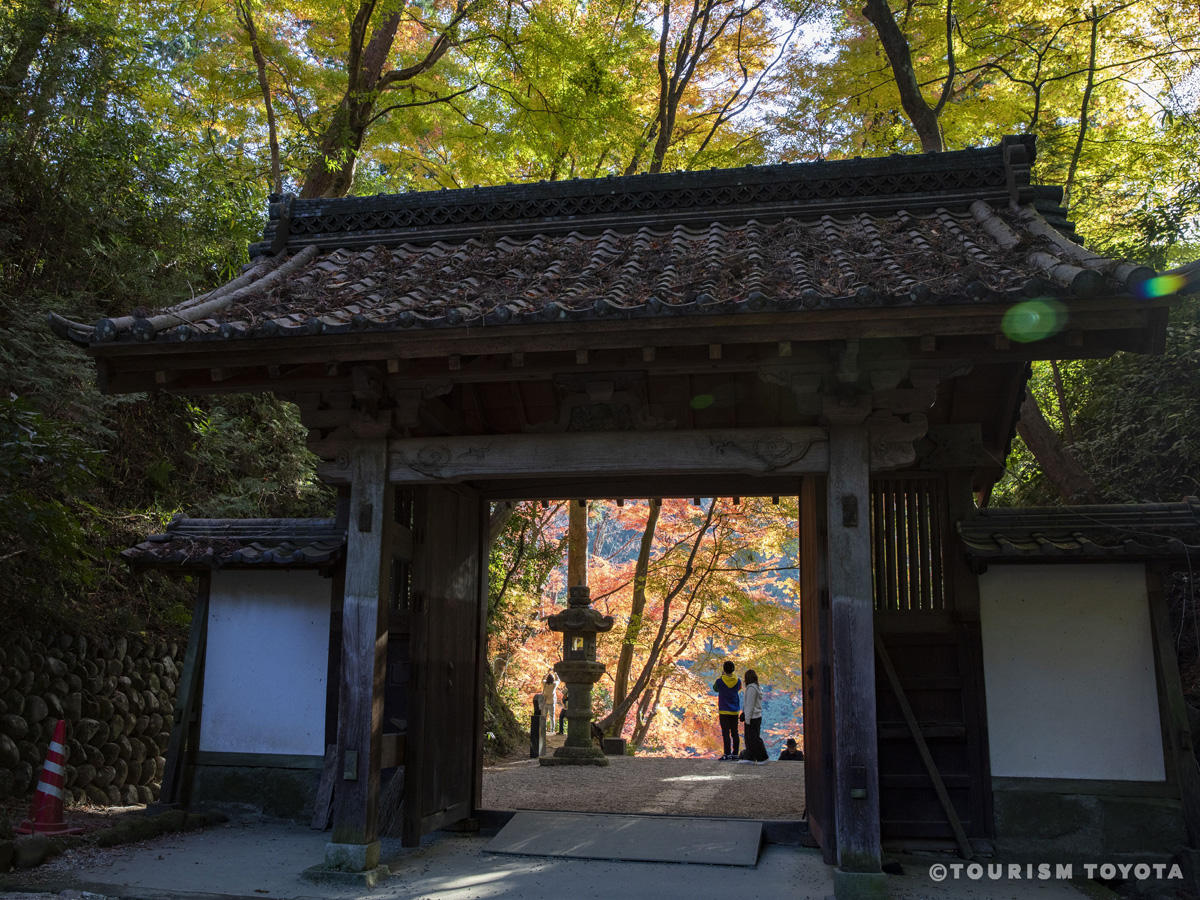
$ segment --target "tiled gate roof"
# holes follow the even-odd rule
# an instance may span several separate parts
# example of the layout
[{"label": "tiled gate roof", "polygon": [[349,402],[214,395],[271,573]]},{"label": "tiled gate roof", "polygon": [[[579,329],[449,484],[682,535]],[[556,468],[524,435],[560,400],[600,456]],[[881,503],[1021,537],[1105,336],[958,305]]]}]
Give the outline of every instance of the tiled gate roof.
[{"label": "tiled gate roof", "polygon": [[1101,505],[1048,508],[983,509],[957,525],[967,555],[982,562],[997,561],[1137,560],[1155,558],[1191,558],[1193,565],[1200,564],[1200,498],[1190,497],[1176,503]]},{"label": "tiled gate roof", "polygon": [[149,536],[146,541],[123,551],[121,555],[129,563],[139,565],[196,568],[243,566],[266,567],[319,567],[336,561],[344,556],[346,536],[333,519],[209,519],[178,516],[169,523],[165,533]]},{"label": "tiled gate roof", "polygon": [[52,317],[58,334],[84,344],[118,341],[166,342],[436,328],[465,328],[620,317],[632,321],[663,316],[996,303],[1031,297],[1123,296],[1153,271],[1097,257],[1073,241],[1055,190],[1030,187],[1031,139],[1006,139],[999,147],[950,153],[329,200],[283,200],[273,205],[271,221],[246,273],[227,285],[153,315],[124,316],[88,325]]}]

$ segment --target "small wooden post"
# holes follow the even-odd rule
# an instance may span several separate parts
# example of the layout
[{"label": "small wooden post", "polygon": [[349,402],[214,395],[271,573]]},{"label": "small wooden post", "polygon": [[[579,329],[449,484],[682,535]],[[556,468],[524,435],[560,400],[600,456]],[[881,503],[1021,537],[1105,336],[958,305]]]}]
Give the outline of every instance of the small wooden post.
[{"label": "small wooden post", "polygon": [[[831,602],[835,751],[837,760],[833,804],[839,871],[851,877],[864,873],[882,873],[881,860],[871,550],[869,491],[869,454],[867,426],[859,424],[831,424],[830,429],[830,469],[828,485],[828,573]],[[839,886],[835,878],[835,896],[840,896]]]},{"label": "small wooden post", "polygon": [[393,522],[392,493],[387,484],[387,449],[385,439],[362,440],[353,447],[342,638],[342,666],[339,700],[337,784],[334,797],[332,842],[326,849],[326,867],[334,869],[367,871],[379,866],[378,811],[387,620],[387,603],[382,594],[387,590],[390,540],[388,533]]}]

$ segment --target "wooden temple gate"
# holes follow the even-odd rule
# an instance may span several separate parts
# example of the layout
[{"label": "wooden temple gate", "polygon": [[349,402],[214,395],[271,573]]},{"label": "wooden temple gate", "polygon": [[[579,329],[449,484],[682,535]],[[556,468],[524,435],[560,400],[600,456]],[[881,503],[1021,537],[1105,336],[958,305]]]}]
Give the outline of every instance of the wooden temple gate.
[{"label": "wooden temple gate", "polygon": [[1077,244],[1052,191],[1031,186],[1032,138],[1011,138],[992,148],[938,154],[335,200],[280,200],[247,272],[234,282],[148,318],[128,316],[86,325],[53,318],[56,333],[88,347],[108,392],[162,389],[185,394],[268,390],[297,404],[323,479],[339,486],[347,543],[341,636],[332,866],[340,846],[365,869],[377,858],[378,790],[383,734],[399,718],[406,727],[405,840],[467,816],[480,805],[486,503],[511,499],[799,494],[809,816],[813,834],[845,875],[880,873],[880,836],[907,842],[987,840],[992,828],[980,661],[978,589],[951,530],[1001,476],[1031,359],[1095,357],[1161,347],[1168,300],[1132,299],[1148,270],[1096,256]]}]

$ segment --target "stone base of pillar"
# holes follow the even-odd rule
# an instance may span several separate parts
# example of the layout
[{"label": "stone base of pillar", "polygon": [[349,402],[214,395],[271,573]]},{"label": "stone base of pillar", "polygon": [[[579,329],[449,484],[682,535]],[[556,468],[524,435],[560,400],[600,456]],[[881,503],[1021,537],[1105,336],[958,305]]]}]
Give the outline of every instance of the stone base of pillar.
[{"label": "stone base of pillar", "polygon": [[548,766],[559,765],[583,765],[606,766],[610,764],[602,749],[594,746],[588,747],[580,747],[564,746],[557,749],[553,756],[543,756],[539,758],[539,764]]},{"label": "stone base of pillar", "polygon": [[304,880],[314,883],[364,890],[369,890],[374,888],[391,874],[390,869],[386,866],[382,865],[371,869],[359,872],[349,872],[327,868],[323,866],[314,866],[304,870],[300,875]]},{"label": "stone base of pillar", "polygon": [[310,882],[350,887],[371,889],[390,874],[390,869],[385,865],[380,865],[380,841],[376,841],[366,844],[326,843],[324,864],[310,867],[302,872],[301,877]]},{"label": "stone base of pillar", "polygon": [[873,873],[845,872],[840,869],[834,869],[834,889],[833,900],[888,900],[887,876],[883,872]]}]

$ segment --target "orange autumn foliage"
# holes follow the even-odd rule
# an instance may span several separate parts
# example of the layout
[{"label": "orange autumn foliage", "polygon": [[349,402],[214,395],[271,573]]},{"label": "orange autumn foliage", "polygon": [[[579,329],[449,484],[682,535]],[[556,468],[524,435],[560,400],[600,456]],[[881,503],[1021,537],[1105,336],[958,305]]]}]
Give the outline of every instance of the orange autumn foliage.
[{"label": "orange autumn foliage", "polygon": [[[734,660],[739,672],[755,667],[768,691],[768,703],[782,703],[783,722],[774,722],[764,733],[798,734],[801,726],[790,716],[799,693],[801,667],[795,499],[785,497],[777,506],[768,498],[743,498],[738,505],[724,497],[715,501],[663,500],[648,563],[645,606],[639,627],[629,628],[637,555],[649,514],[648,501],[631,501],[622,506],[608,500],[590,504],[588,581],[595,607],[616,620],[613,630],[599,639],[598,657],[608,668],[594,691],[593,718],[600,720],[612,710],[616,665],[623,641],[631,635],[634,656],[628,680],[631,690],[645,669],[645,687],[635,699],[622,734],[644,754],[676,756],[710,755],[720,747],[711,685],[726,657]],[[493,637],[493,651],[502,648],[504,671],[498,675],[502,691],[527,715],[529,702],[561,653],[561,636],[546,629],[545,620],[565,603],[565,563],[549,572],[536,596],[524,597],[521,611]],[[561,546],[567,527],[565,507],[543,511],[540,535],[546,546]]]}]

